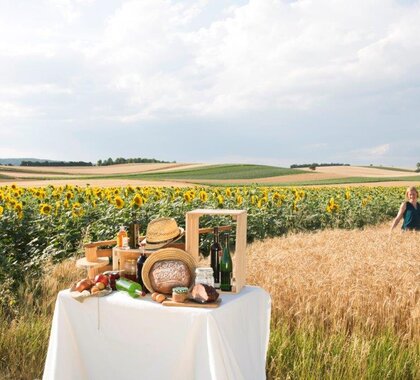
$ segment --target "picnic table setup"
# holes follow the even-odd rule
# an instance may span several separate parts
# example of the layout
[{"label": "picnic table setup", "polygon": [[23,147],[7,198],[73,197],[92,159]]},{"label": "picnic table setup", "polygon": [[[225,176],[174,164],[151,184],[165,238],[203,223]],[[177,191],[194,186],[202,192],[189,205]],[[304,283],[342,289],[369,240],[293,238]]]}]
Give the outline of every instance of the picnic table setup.
[{"label": "picnic table setup", "polygon": [[[77,261],[77,266],[87,269],[87,277],[59,292],[55,307],[43,379],[111,379],[115,378],[138,379],[266,379],[265,368],[270,326],[271,302],[269,294],[259,287],[246,285],[246,245],[247,213],[243,210],[220,210],[198,209],[186,213],[185,231],[171,218],[159,218],[149,222],[145,236],[140,237],[138,226],[131,226],[127,234],[122,227],[116,239],[85,244],[85,257]],[[199,219],[203,216],[229,216],[233,225],[211,228],[199,228]],[[199,234],[212,232],[215,237],[208,258],[199,256]],[[229,231],[235,226],[234,249],[229,241]],[[223,232],[224,243],[219,243],[219,232]]]}]

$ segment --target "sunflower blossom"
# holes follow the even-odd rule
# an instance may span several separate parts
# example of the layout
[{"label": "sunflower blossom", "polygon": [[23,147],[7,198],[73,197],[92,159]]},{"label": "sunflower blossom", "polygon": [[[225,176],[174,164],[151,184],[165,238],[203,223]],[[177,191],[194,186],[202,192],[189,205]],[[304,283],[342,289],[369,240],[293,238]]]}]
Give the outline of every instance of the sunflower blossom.
[{"label": "sunflower blossom", "polygon": [[125,202],[124,201],[120,196],[116,196],[114,199],[114,203],[116,207],[116,208],[120,209],[124,207]]},{"label": "sunflower blossom", "polygon": [[133,198],[132,203],[133,207],[134,205],[138,207],[142,206],[143,204],[143,200],[142,196],[138,193],[137,192]]},{"label": "sunflower blossom", "polygon": [[79,202],[75,202],[72,206],[72,213],[73,217],[79,217],[83,215],[84,211],[80,203]]},{"label": "sunflower blossom", "polygon": [[52,207],[48,204],[41,204],[40,207],[40,213],[44,215],[49,215],[51,212],[52,211]]}]

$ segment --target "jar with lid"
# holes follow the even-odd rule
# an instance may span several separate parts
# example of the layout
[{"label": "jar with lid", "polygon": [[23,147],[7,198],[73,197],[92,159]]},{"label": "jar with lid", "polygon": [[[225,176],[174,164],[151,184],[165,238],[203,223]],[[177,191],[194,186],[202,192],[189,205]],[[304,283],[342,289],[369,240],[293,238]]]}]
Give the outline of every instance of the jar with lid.
[{"label": "jar with lid", "polygon": [[122,276],[129,279],[133,281],[136,281],[136,277],[137,261],[136,259],[126,259],[124,263]]},{"label": "jar with lid", "polygon": [[213,268],[209,267],[197,267],[195,271],[195,284],[200,284],[198,283],[206,284],[210,286],[214,287],[214,283]]}]

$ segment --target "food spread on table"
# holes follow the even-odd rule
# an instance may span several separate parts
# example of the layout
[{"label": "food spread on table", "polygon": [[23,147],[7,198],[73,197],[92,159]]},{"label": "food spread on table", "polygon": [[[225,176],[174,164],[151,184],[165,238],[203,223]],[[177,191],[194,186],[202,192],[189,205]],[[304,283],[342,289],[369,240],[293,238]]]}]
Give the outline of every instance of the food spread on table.
[{"label": "food spread on table", "polygon": [[[146,299],[169,306],[184,306],[199,307],[203,305],[210,305],[216,308],[220,302],[219,291],[232,291],[232,271],[233,267],[228,232],[223,235],[223,244],[219,244],[219,227],[213,228],[213,240],[209,254],[211,261],[210,266],[198,266],[193,256],[181,249],[166,246],[182,237],[184,230],[178,227],[175,220],[171,218],[158,218],[149,223],[145,236],[139,244],[139,228],[137,224],[132,222],[127,235],[125,228],[121,227],[117,235],[117,247],[122,250],[139,250],[138,257],[131,256],[120,262],[120,269],[116,271],[107,271],[98,274],[92,279],[82,279],[70,288],[73,297],[79,300],[94,296],[104,296],[116,291],[123,292],[133,298]],[[150,291],[151,297],[145,297]],[[146,246],[148,250],[146,255]]]}]

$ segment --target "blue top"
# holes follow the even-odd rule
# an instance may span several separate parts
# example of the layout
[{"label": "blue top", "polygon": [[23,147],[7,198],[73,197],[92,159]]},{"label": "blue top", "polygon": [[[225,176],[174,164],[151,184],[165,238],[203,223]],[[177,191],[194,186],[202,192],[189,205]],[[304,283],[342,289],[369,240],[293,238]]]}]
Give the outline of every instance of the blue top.
[{"label": "blue top", "polygon": [[406,202],[406,209],[403,215],[404,219],[402,227],[402,229],[407,230],[413,230],[420,231],[420,207],[419,203],[416,203],[416,209],[410,202]]}]

